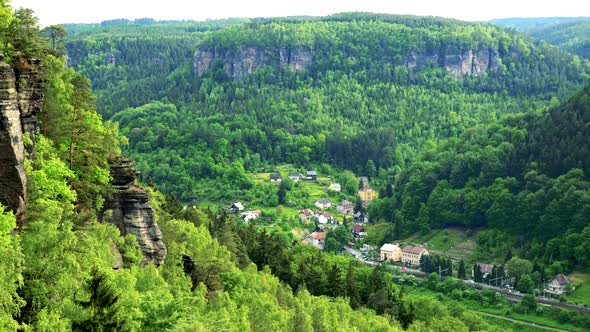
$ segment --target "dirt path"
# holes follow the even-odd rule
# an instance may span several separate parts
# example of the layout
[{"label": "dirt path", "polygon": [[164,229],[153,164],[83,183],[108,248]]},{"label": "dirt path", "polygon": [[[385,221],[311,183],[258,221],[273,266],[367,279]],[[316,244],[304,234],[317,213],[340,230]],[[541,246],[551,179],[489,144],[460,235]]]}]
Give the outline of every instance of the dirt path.
[{"label": "dirt path", "polygon": [[545,330],[558,331],[568,332],[569,330],[560,329],[543,325],[536,324],[523,321],[506,317],[504,316],[497,315],[479,311],[478,312],[483,315],[492,317],[509,321],[516,323],[530,326]]}]

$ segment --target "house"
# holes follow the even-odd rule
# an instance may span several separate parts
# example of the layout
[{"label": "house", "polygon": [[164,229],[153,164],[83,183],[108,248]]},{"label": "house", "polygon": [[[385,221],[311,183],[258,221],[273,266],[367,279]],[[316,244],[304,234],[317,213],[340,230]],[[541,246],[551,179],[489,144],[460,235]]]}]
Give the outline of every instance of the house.
[{"label": "house", "polygon": [[[481,263],[478,262],[477,265],[479,265],[482,274],[482,278],[486,278],[492,273],[494,266],[493,264]],[[471,274],[474,279],[475,276],[475,272],[472,268],[472,272]]]},{"label": "house", "polygon": [[367,235],[365,228],[360,224],[355,224],[352,229],[352,233],[355,239],[362,239],[363,237]]},{"label": "house", "polygon": [[317,171],[307,171],[306,179],[309,180],[317,180]]},{"label": "house", "polygon": [[336,192],[341,192],[341,185],[338,183],[332,183],[331,185],[330,183],[329,190]]},{"label": "house", "polygon": [[352,215],[354,212],[354,207],[350,201],[346,200],[342,200],[337,206],[336,208],[337,212],[347,215]]},{"label": "house", "polygon": [[401,260],[402,260],[402,252],[399,246],[396,244],[385,243],[381,248],[380,251],[380,258],[383,262],[384,260],[397,262]]},{"label": "house", "polygon": [[316,212],[314,215],[315,218],[317,219],[318,223],[323,224],[327,224],[328,222],[328,218],[321,212]]},{"label": "house", "polygon": [[332,204],[332,203],[329,199],[325,198],[315,201],[314,205],[321,209],[325,209],[330,207]]},{"label": "house", "polygon": [[325,224],[331,222],[333,218],[333,215],[329,213],[321,211],[317,211],[314,215],[320,224]]},{"label": "house", "polygon": [[570,282],[566,275],[560,273],[555,276],[549,283],[547,288],[546,291],[553,294],[558,295],[564,294],[566,290],[566,287]]},{"label": "house", "polygon": [[275,182],[280,182],[282,181],[280,173],[271,173],[270,176],[270,182],[277,183]]},{"label": "house", "polygon": [[358,194],[361,201],[366,202],[374,200],[376,197],[376,191],[370,188],[366,187],[364,187],[358,191]]},{"label": "house", "polygon": [[242,212],[240,215],[244,220],[245,221],[247,222],[251,220],[257,219],[261,213],[261,210],[253,210],[255,211],[250,211]]},{"label": "house", "polygon": [[410,245],[407,245],[402,248],[402,259],[401,257],[402,262],[414,266],[419,266],[422,255],[429,255],[429,251],[427,250],[425,246],[421,245],[414,246]]},{"label": "house", "polygon": [[291,179],[295,182],[297,182],[305,178],[304,177],[301,173],[289,173],[288,176]]},{"label": "house", "polygon": [[304,239],[304,240],[320,249],[321,250],[323,250],[325,245],[325,241],[326,233],[324,232],[314,232]]},{"label": "house", "polygon": [[314,215],[314,212],[310,209],[302,209],[304,210],[299,210],[298,214],[301,221],[305,222],[309,222]]},{"label": "house", "polygon": [[232,204],[229,209],[231,211],[229,212],[235,213],[244,210],[244,206],[239,202],[236,202]]}]

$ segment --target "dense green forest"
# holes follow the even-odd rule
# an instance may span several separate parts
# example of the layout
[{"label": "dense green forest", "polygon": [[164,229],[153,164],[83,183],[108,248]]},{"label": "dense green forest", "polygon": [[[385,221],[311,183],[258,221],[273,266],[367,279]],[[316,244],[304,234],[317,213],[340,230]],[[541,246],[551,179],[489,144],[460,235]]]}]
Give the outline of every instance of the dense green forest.
[{"label": "dense green forest", "polygon": [[590,18],[586,17],[574,17],[570,18],[541,18],[519,19],[502,19],[490,21],[491,23],[506,27],[511,27],[528,34],[536,38],[541,39],[579,56],[588,59],[590,58]]},{"label": "dense green forest", "polygon": [[[176,52],[179,56],[162,67],[141,65],[125,58],[128,54],[151,63],[155,55],[149,43],[159,43],[154,49],[173,49],[175,37],[152,40],[147,36],[137,39],[134,47],[126,50],[127,41],[107,38],[99,32],[74,35],[67,45],[73,66],[89,76],[98,95],[99,110],[104,116],[118,122],[122,133],[130,139],[124,150],[136,160],[144,181],[156,183],[162,191],[182,199],[197,197],[230,200],[237,196],[246,196],[253,183],[246,173],[270,169],[277,164],[290,163],[303,167],[322,163],[363,173],[370,159],[379,173],[390,181],[425,146],[442,138],[456,137],[469,128],[482,123],[493,123],[504,114],[535,111],[566,96],[588,78],[589,64],[544,43],[533,43],[517,33],[485,24],[475,24],[443,19],[367,14],[340,14],[324,18],[308,19],[301,18],[261,20],[199,35],[199,45],[228,53],[244,44],[268,51],[278,47],[312,49],[314,61],[305,72],[295,72],[275,66],[266,66],[239,80],[231,80],[224,71],[222,62],[199,78],[192,70],[192,54],[197,46]],[[414,70],[403,63],[413,55],[435,55],[440,59],[469,50],[477,51],[491,49],[497,50],[498,68],[476,75],[454,77],[437,64]],[[83,40],[101,41],[97,57],[80,58],[74,54],[90,54],[95,48]],[[123,80],[113,80],[108,73],[138,73]],[[124,31],[129,25],[117,26]],[[156,27],[148,24],[144,29]]]},{"label": "dense green forest", "polygon": [[[590,266],[590,166],[589,151],[590,91],[588,62],[545,43],[532,40],[512,30],[445,19],[358,13],[319,18],[241,19],[201,22],[156,22],[150,19],[108,21],[98,25],[51,26],[41,31],[30,9],[14,10],[3,2],[0,6],[0,52],[13,68],[42,63],[44,95],[39,135],[24,138],[30,153],[26,163],[28,207],[23,225],[17,226],[15,215],[0,204],[0,330],[51,331],[85,330],[162,331],[258,330],[443,331],[501,330],[461,303],[494,310],[547,312],[581,329],[590,326],[589,317],[557,309],[541,309],[532,297],[513,307],[493,291],[468,290],[463,282],[450,278],[441,283],[436,272],[423,281],[405,277],[383,265],[372,268],[336,251],[350,236],[348,223],[328,233],[327,239],[341,241],[322,252],[283,235],[290,230],[268,232],[252,223],[247,225],[222,212],[185,208],[178,200],[202,197],[221,203],[260,194],[251,174],[275,169],[276,165],[291,164],[301,169],[315,167],[330,175],[332,168],[368,175],[381,192],[379,200],[368,207],[372,222],[389,224],[388,241],[446,226],[462,226],[478,230],[478,245],[490,260],[502,259],[524,292],[557,273]],[[122,151],[135,159],[144,179],[159,189],[148,189],[169,255],[161,266],[146,265],[134,235],[121,236],[118,227],[99,220],[106,199],[113,194],[108,160]],[[279,48],[310,51],[313,57],[305,69],[293,71],[271,61],[241,79],[232,79],[226,69],[227,54],[237,54],[244,46],[270,53]],[[498,65],[474,74],[453,75],[447,58],[485,51]],[[200,76],[194,71],[193,56],[198,47],[225,54]],[[428,273],[440,266],[454,268],[449,258],[435,255],[424,265]],[[439,60],[414,68],[408,61],[423,56]],[[465,278],[465,265],[457,275]]]},{"label": "dense green forest", "polygon": [[[24,223],[17,228],[15,215],[0,205],[0,331],[181,331],[242,330],[305,331],[335,330],[342,331],[467,331],[474,330],[503,331],[456,301],[444,304],[429,296],[407,294],[404,287],[394,283],[392,272],[382,265],[372,269],[345,256],[323,253],[312,247],[284,242],[279,238],[238,223],[226,215],[183,208],[176,200],[151,189],[151,202],[168,249],[168,255],[163,265],[144,264],[134,235],[121,236],[116,226],[99,221],[97,216],[111,190],[108,159],[120,153],[118,146],[126,141],[112,122],[104,122],[96,110],[96,101],[87,78],[65,65],[67,60],[44,35],[52,31],[40,31],[37,21],[29,9],[13,9],[1,2],[0,7],[0,50],[11,67],[41,63],[43,70],[43,109],[40,133],[24,140],[28,151],[35,151],[26,158],[27,210]],[[507,305],[492,292],[482,293],[465,289],[465,284],[458,283],[449,288],[453,289],[483,306]],[[438,277],[434,274],[428,284],[436,288]]]},{"label": "dense green forest", "polygon": [[559,271],[570,271],[575,267],[587,267],[590,263],[590,227],[587,216],[590,206],[590,161],[588,157],[588,123],[590,119],[590,86],[587,85],[567,101],[544,112],[506,116],[497,123],[470,128],[458,138],[444,140],[421,151],[420,155],[397,179],[395,193],[370,207],[370,215],[395,224],[390,237],[397,238],[414,232],[454,225],[464,225],[471,228],[485,227],[489,230],[480,234],[479,244],[482,249],[490,253],[489,260],[499,256],[504,257],[509,251],[548,266],[553,265]]}]

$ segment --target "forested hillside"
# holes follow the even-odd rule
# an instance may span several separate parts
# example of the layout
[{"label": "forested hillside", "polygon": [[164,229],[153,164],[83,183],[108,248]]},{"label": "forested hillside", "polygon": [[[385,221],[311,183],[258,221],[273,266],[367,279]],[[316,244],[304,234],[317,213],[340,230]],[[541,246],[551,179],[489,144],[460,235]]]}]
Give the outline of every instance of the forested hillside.
[{"label": "forested hillside", "polygon": [[[231,19],[202,22],[184,21],[157,22],[150,19],[141,19],[132,21],[122,19],[103,22],[99,24],[67,24],[63,26],[67,36],[67,43],[61,45],[67,52],[69,65],[91,78],[97,98],[98,112],[109,118],[115,112],[131,106],[139,106],[166,96],[165,92],[171,90],[169,77],[173,72],[182,70],[183,66],[189,66],[198,40],[200,40],[205,32],[218,30],[231,25],[246,23],[249,19]],[[62,44],[66,40],[58,39]]]},{"label": "forested hillside", "polygon": [[565,271],[571,271],[575,266],[586,267],[590,264],[590,226],[587,216],[590,206],[590,162],[588,158],[588,124],[590,120],[590,86],[586,86],[567,101],[545,112],[507,116],[497,123],[471,128],[459,137],[442,141],[423,150],[420,155],[398,178],[395,193],[372,206],[370,212],[373,217],[389,221],[395,225],[391,236],[395,238],[417,231],[454,225],[464,225],[471,228],[482,227],[489,229],[480,236],[480,247],[491,255],[487,258],[502,257],[511,252],[549,266],[555,264]]},{"label": "forested hillside", "polygon": [[541,18],[519,19],[502,19],[489,21],[492,23],[504,27],[511,27],[528,34],[536,38],[544,40],[563,49],[586,59],[590,59],[590,18],[585,17],[559,18]]},{"label": "forested hillside", "polygon": [[[460,280],[447,278],[443,283],[435,272],[422,281],[381,264],[371,267],[349,256],[325,252],[240,221],[222,211],[205,211],[187,206],[153,188],[142,188],[120,148],[136,158],[145,179],[181,199],[193,195],[207,196],[220,202],[255,186],[248,172],[272,168],[281,162],[367,172],[373,184],[394,184],[370,210],[373,220],[393,223],[392,237],[453,223],[491,228],[484,235],[489,251],[501,251],[516,243],[519,254],[565,270],[576,264],[588,266],[588,161],[587,154],[589,86],[568,100],[567,94],[588,79],[589,64],[542,43],[530,43],[518,34],[493,27],[440,19],[347,13],[320,19],[259,20],[234,28],[241,20],[199,23],[159,23],[149,20],[104,22],[103,26],[78,25],[66,27],[72,33],[64,54],[62,28],[56,25],[42,30],[30,9],[13,9],[2,1],[0,8],[0,165],[0,189],[0,331],[210,331],[215,330],[250,331],[504,331],[472,309],[542,314],[546,311],[577,328],[588,328],[588,316],[555,308],[539,308],[533,295],[513,306],[495,291],[470,289]],[[129,206],[152,225],[150,231],[127,232],[116,221]],[[154,260],[147,256],[142,236],[147,232],[166,243],[165,257]],[[261,60],[239,75],[226,64],[248,65],[242,49]],[[193,62],[211,55],[215,59],[200,72]],[[281,60],[283,46],[294,56]],[[552,157],[551,149],[560,149],[559,161]],[[337,229],[348,233],[346,222]]]},{"label": "forested hillside", "polygon": [[[137,83],[137,89],[100,88],[115,83],[103,76],[105,72],[127,72],[125,63],[94,64],[82,59],[73,60],[79,69],[89,74],[99,92],[99,101],[105,101],[102,113],[119,123],[122,133],[129,137],[128,153],[136,160],[145,180],[156,183],[161,190],[183,199],[196,196],[227,199],[243,194],[252,184],[245,172],[254,172],[281,163],[290,163],[306,167],[310,164],[325,163],[363,173],[368,160],[372,161],[384,176],[393,176],[430,140],[458,136],[466,129],[482,123],[494,123],[502,114],[533,111],[567,95],[588,77],[588,64],[543,43],[531,43],[521,35],[488,25],[441,19],[367,14],[341,14],[319,19],[264,20],[207,33],[195,48],[184,52],[196,52],[194,61],[182,62],[163,80],[153,75],[154,85]],[[148,51],[136,54],[144,59],[152,59],[153,54]],[[290,60],[281,60],[282,49],[291,54]],[[280,67],[281,61],[287,61],[288,67]],[[68,47],[75,53],[74,43]],[[167,70],[160,68],[160,76]]]},{"label": "forested hillside", "polygon": [[[14,10],[2,2],[0,6],[0,54],[0,82],[0,146],[3,150],[0,164],[3,168],[23,166],[26,179],[26,210],[18,226],[13,211],[0,204],[0,331],[178,331],[247,330],[300,331],[325,330],[361,331],[389,331],[439,329],[501,331],[498,327],[488,325],[479,315],[456,303],[451,308],[431,298],[405,294],[403,288],[393,283],[391,273],[383,267],[372,269],[354,262],[348,257],[324,254],[314,248],[288,244],[252,227],[247,228],[223,215],[207,214],[196,209],[185,210],[173,200],[151,189],[151,202],[168,248],[168,257],[159,266],[146,262],[138,248],[138,237],[132,233],[122,236],[119,228],[98,218],[99,212],[108,220],[103,204],[120,188],[112,183],[109,161],[120,154],[118,147],[124,140],[111,122],[103,123],[97,112],[89,81],[79,73],[65,66],[66,59],[43,38],[36,19],[28,9]],[[11,193],[6,193],[10,181],[2,177],[2,205]],[[17,154],[24,165],[7,165],[9,154]],[[467,291],[465,295],[487,301],[487,297]],[[40,126],[33,136],[28,130],[29,126]],[[34,115],[43,116],[39,124]],[[134,172],[124,176],[133,180]],[[20,117],[28,119],[21,124]]]}]

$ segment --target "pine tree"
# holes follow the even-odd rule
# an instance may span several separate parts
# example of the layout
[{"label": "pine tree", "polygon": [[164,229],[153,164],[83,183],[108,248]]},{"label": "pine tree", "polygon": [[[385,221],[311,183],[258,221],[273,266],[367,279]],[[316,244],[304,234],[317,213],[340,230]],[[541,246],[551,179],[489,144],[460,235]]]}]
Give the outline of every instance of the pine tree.
[{"label": "pine tree", "polygon": [[89,313],[89,318],[78,320],[74,320],[72,324],[72,331],[78,331],[102,332],[105,331],[124,331],[128,330],[124,322],[118,312],[119,308],[118,302],[119,298],[114,289],[110,284],[107,275],[94,268],[91,278],[86,287],[90,295],[89,301],[75,301],[79,306]]},{"label": "pine tree", "polygon": [[459,265],[457,273],[457,277],[461,279],[465,279],[466,276],[465,263],[463,259],[461,259],[459,263]]},{"label": "pine tree", "polygon": [[483,276],[480,265],[476,263],[473,267],[474,275],[474,281],[477,282],[482,282],[483,280]]},{"label": "pine tree", "polygon": [[328,282],[328,287],[329,295],[333,297],[344,296],[346,287],[345,281],[342,275],[342,271],[338,265],[334,264],[329,271],[327,276]]}]

